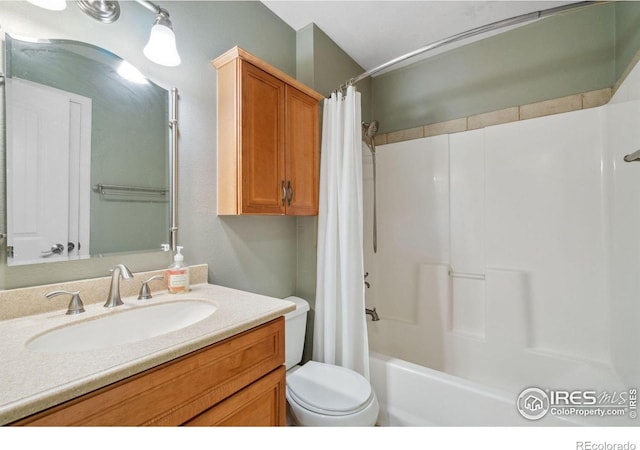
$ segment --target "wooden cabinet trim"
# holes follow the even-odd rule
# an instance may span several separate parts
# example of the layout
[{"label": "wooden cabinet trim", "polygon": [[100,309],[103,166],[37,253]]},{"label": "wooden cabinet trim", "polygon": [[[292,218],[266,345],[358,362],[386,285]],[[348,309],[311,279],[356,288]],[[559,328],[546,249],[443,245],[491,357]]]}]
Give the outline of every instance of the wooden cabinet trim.
[{"label": "wooden cabinet trim", "polygon": [[[229,214],[234,215],[239,213],[239,198],[238,194],[240,187],[242,157],[241,152],[241,132],[236,132],[237,124],[241,123],[242,111],[240,93],[241,76],[240,61],[236,60],[218,70],[218,106],[217,110],[218,118],[218,145],[217,170],[218,176],[217,189],[218,213],[224,215]],[[219,151],[222,147],[225,151]]]},{"label": "wooden cabinet trim", "polygon": [[326,97],[323,95],[312,89],[274,66],[253,55],[240,47],[236,46],[226,52],[213,60],[212,63],[217,70],[238,58],[245,60],[280,79],[286,83],[296,88],[319,101]]}]

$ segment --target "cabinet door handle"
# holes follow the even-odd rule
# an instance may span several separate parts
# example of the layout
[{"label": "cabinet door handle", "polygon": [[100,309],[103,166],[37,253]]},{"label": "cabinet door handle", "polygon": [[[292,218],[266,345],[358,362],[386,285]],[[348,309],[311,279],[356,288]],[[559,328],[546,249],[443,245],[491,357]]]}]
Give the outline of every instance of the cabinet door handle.
[{"label": "cabinet door handle", "polygon": [[289,192],[288,201],[288,206],[291,206],[291,203],[294,195],[294,191],[291,184],[291,183],[290,179],[288,182],[288,186],[287,188]]},{"label": "cabinet door handle", "polygon": [[285,180],[282,180],[281,185],[283,193],[283,195],[281,201],[282,206],[285,206],[285,202],[287,198],[287,190],[285,186]]}]

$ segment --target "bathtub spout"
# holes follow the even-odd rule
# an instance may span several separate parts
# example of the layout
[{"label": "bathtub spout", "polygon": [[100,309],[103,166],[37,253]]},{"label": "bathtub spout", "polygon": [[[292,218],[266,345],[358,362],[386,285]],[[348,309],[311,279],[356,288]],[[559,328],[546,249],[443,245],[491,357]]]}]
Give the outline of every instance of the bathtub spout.
[{"label": "bathtub spout", "polygon": [[367,308],[365,308],[366,315],[370,315],[372,317],[372,321],[379,321],[380,319],[377,312],[375,307],[371,309]]}]

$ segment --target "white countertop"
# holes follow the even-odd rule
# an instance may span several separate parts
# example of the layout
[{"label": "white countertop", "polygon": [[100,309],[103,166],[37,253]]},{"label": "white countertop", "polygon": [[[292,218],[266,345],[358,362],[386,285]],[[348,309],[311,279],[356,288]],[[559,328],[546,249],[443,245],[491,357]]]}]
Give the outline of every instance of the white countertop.
[{"label": "white countertop", "polygon": [[[192,285],[189,294],[172,295],[167,293],[154,293],[152,299],[140,301],[135,297],[122,298],[126,305],[108,309],[101,304],[85,305],[86,313],[69,316],[62,310],[8,320],[0,321],[0,353],[2,360],[0,367],[0,424],[6,424],[105,386],[184,355],[269,321],[295,309],[295,304],[288,301],[209,284]],[[50,329],[123,311],[127,309],[165,302],[174,302],[183,299],[195,299],[214,303],[217,308],[214,314],[188,327],[139,342],[113,346],[106,349],[77,352],[47,353],[29,350],[26,345],[30,339]]]}]

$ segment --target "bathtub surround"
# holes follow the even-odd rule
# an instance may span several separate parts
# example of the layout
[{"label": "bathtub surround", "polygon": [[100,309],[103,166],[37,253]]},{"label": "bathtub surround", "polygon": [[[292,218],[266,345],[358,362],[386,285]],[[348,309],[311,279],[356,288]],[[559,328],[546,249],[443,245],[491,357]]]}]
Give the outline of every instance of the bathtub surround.
[{"label": "bathtub surround", "polygon": [[[369,324],[371,350],[425,366],[514,394],[529,386],[620,391],[640,384],[640,363],[633,331],[640,317],[637,301],[638,287],[637,229],[640,225],[638,163],[623,163],[622,156],[640,148],[640,65],[635,66],[606,105],[425,138],[378,146],[379,218],[378,255],[364,254],[371,281],[366,303],[376,306],[382,320]],[[371,198],[371,167],[365,150],[365,208]],[[365,253],[369,247],[367,230],[372,227],[365,210]]]}]

